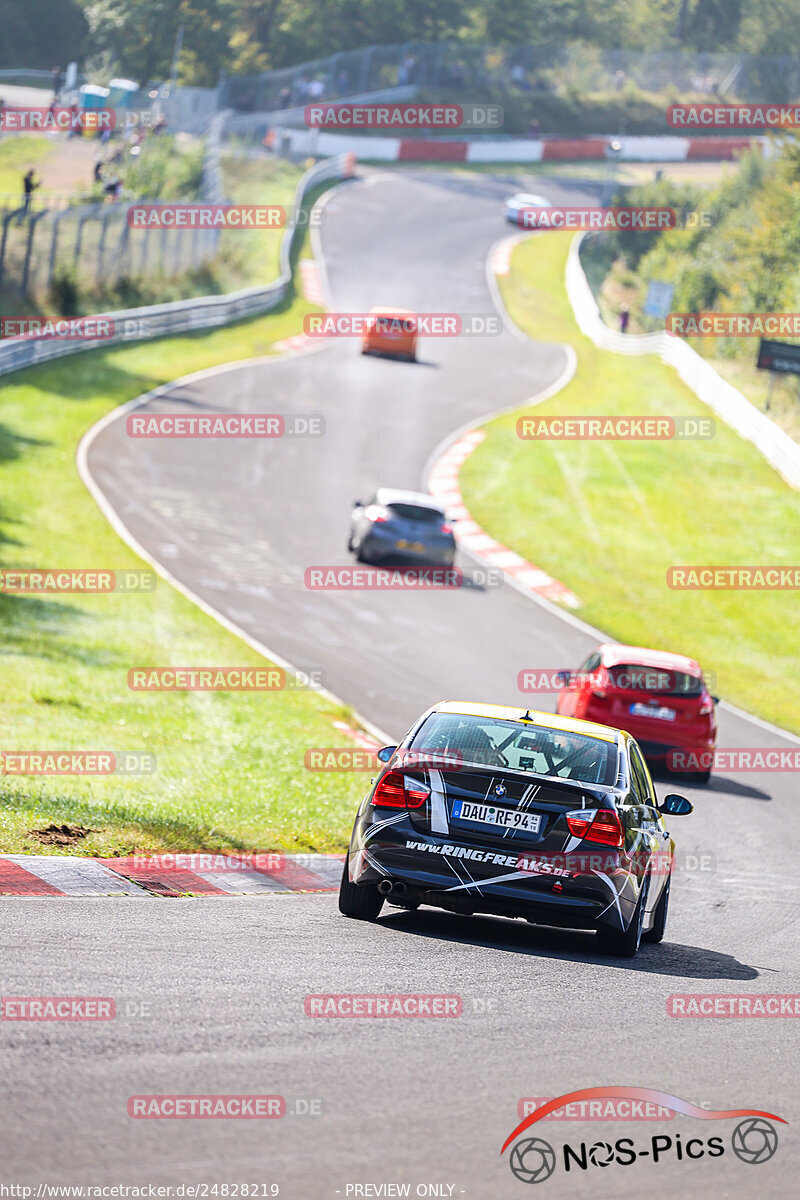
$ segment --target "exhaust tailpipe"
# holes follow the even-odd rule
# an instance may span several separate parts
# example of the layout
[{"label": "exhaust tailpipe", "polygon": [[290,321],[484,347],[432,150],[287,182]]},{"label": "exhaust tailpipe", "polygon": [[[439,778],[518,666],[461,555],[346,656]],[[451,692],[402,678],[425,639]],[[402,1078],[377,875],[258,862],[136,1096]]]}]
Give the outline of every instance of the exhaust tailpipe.
[{"label": "exhaust tailpipe", "polygon": [[382,879],[377,885],[379,893],[384,896],[389,894],[393,888],[393,884],[391,880],[387,879]]}]

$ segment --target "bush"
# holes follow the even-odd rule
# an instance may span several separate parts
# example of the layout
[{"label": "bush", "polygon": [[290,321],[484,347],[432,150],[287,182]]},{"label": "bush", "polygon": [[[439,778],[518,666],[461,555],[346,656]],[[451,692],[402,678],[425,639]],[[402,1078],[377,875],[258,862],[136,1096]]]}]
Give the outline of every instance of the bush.
[{"label": "bush", "polygon": [[75,316],[80,314],[80,291],[74,267],[59,266],[54,272],[53,278],[50,288],[50,299],[57,313],[63,316]]}]

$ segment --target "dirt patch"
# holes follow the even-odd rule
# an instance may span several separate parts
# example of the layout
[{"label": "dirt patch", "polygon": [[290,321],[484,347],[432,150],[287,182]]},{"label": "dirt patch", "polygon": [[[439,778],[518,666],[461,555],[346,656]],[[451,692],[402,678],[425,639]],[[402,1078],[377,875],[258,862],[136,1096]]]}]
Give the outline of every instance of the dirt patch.
[{"label": "dirt patch", "polygon": [[26,836],[33,838],[46,845],[67,846],[73,845],[80,841],[93,831],[88,828],[77,826],[51,824],[43,829],[29,831]]}]

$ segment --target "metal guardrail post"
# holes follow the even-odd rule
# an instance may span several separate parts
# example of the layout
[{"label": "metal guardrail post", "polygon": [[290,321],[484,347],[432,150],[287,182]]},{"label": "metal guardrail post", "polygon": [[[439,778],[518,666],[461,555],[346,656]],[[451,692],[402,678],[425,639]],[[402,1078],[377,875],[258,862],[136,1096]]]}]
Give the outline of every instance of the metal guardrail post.
[{"label": "metal guardrail post", "polygon": [[83,227],[86,221],[90,219],[95,218],[102,207],[102,202],[83,207],[78,222],[74,251],[74,258],[76,263],[80,256],[82,245]]},{"label": "metal guardrail post", "polygon": [[107,205],[103,213],[101,230],[97,253],[96,283],[99,284],[103,275],[106,237],[109,217],[109,211]]},{"label": "metal guardrail post", "polygon": [[48,287],[52,286],[54,274],[57,251],[59,230],[60,223],[64,218],[70,214],[71,210],[66,208],[53,217],[53,227],[50,250],[48,268]]},{"label": "metal guardrail post", "polygon": [[28,235],[20,292],[23,297],[27,296],[30,270],[30,263],[33,247],[36,226],[41,219],[48,215],[48,210],[46,209],[29,217],[29,224]]},{"label": "metal guardrail post", "polygon": [[24,212],[24,208],[20,208],[11,211],[6,215],[3,221],[3,227],[2,238],[0,241],[0,283],[2,283],[4,265],[8,234],[9,227],[12,221]]}]

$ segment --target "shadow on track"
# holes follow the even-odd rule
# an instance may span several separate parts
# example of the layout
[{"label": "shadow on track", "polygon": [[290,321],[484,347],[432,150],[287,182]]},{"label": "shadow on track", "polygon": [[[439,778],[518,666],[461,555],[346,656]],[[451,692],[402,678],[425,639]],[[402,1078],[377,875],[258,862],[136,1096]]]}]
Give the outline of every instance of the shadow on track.
[{"label": "shadow on track", "polygon": [[665,942],[658,945],[643,943],[638,956],[633,960],[617,958],[595,951],[594,934],[580,931],[564,931],[550,927],[522,925],[519,921],[485,916],[460,916],[428,909],[413,912],[401,911],[387,913],[378,921],[396,931],[414,936],[489,948],[546,959],[568,959],[579,962],[599,963],[633,972],[699,979],[753,980],[759,977],[759,971],[738,961],[732,956],[708,949]]},{"label": "shadow on track", "polygon": [[724,794],[747,797],[763,801],[772,801],[773,797],[762,789],[723,775],[712,775],[708,783],[700,785],[688,775],[672,772],[662,766],[650,763],[650,770],[653,781],[663,786],[665,791],[676,791],[680,794],[683,788],[693,788],[700,802],[704,794],[715,795]]}]

